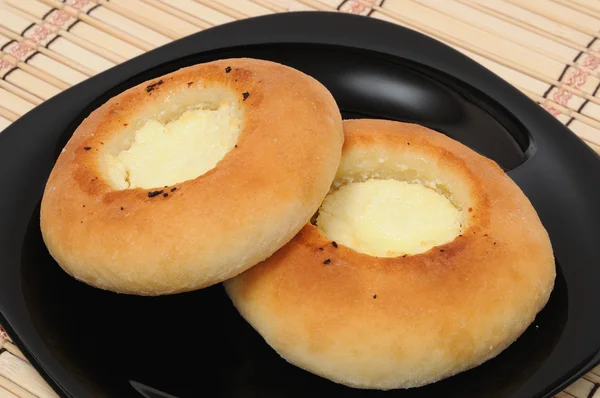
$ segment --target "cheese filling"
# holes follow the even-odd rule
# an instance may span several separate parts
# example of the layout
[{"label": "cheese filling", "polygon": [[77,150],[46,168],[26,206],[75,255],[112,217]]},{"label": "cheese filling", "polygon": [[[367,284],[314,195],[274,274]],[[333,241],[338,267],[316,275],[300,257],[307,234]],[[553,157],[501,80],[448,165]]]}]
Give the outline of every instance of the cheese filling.
[{"label": "cheese filling", "polygon": [[177,119],[165,123],[155,120],[147,120],[136,132],[130,147],[114,155],[107,155],[106,161],[110,180],[117,189],[163,187],[195,178],[212,169],[236,144],[241,128],[237,112],[224,100],[217,109],[196,109],[184,111]]},{"label": "cheese filling", "polygon": [[363,253],[380,257],[391,257],[422,253],[434,247],[451,241],[461,233],[462,212],[454,206],[446,196],[420,184],[390,179],[386,180],[370,179],[363,182],[350,183],[329,194],[324,200],[316,220],[317,227],[330,239]]}]

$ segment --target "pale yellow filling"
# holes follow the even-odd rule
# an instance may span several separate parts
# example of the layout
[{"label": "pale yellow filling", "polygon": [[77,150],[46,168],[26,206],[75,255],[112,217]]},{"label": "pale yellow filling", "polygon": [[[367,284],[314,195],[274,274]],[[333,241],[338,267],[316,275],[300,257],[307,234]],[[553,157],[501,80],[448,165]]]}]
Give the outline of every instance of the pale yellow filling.
[{"label": "pale yellow filling", "polygon": [[462,214],[447,197],[423,185],[390,179],[386,180],[371,179],[364,182],[350,183],[329,194],[324,200],[315,223],[328,238],[363,253],[380,257],[391,257],[422,253],[436,246],[452,241],[461,231]]},{"label": "pale yellow filling", "polygon": [[117,189],[162,187],[193,179],[212,169],[236,144],[240,131],[240,121],[235,110],[224,100],[217,109],[196,109],[183,112],[179,118],[164,124],[156,120],[148,120],[136,132],[131,146],[115,155],[107,155],[106,160],[110,180]]}]

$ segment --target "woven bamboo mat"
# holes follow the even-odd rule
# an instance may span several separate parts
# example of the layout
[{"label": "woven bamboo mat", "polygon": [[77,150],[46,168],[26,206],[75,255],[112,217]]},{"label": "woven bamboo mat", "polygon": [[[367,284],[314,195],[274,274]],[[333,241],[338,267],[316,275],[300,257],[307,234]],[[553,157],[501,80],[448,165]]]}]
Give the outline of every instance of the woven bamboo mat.
[{"label": "woven bamboo mat", "polygon": [[[596,0],[63,0],[0,0],[0,131],[38,104],[84,79],[158,46],[212,26],[249,17],[286,11],[320,10],[359,14],[409,27],[446,43],[483,65],[515,86],[562,122],[596,151],[600,152],[600,2]],[[0,327],[0,398],[56,397]],[[600,365],[557,396],[561,398],[600,398]]]}]

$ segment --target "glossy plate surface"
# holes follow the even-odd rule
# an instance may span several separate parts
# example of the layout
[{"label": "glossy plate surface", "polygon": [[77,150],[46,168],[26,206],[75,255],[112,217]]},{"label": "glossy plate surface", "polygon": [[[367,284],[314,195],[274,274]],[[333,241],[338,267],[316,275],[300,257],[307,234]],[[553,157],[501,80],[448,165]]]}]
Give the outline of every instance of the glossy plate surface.
[{"label": "glossy plate surface", "polygon": [[[378,20],[341,14],[317,13],[291,13],[246,20],[213,28],[158,49],[109,70],[49,100],[9,127],[0,137],[0,185],[6,191],[0,197],[0,319],[35,366],[59,393],[66,397],[195,397],[201,395],[231,397],[381,396],[400,397],[550,397],[600,360],[600,318],[591,315],[600,305],[600,268],[597,263],[600,256],[600,158],[565,127],[505,82],[457,52],[418,33]],[[345,117],[375,117],[420,123],[445,133],[500,163],[531,200],[551,236],[558,264],[558,278],[549,303],[522,337],[498,357],[477,368],[441,382],[418,389],[385,392],[349,389],[286,364],[235,311],[220,285],[192,293],[166,297],[150,298],[117,295],[88,287],[68,277],[50,257],[42,241],[39,226],[39,202],[48,175],[61,149],[82,119],[110,97],[135,84],[191,64],[222,58],[242,56],[268,59],[288,64],[314,76],[332,91]]]}]

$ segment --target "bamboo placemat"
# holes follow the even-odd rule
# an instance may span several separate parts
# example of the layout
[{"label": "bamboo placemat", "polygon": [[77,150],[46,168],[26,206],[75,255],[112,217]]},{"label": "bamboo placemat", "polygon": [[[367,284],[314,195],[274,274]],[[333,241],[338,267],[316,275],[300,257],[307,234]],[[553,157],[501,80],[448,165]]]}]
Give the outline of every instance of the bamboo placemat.
[{"label": "bamboo placemat", "polygon": [[[359,14],[406,26],[442,41],[480,63],[515,86],[562,122],[596,151],[600,152],[600,30],[600,1],[596,0],[0,0],[0,131],[38,104],[90,76],[168,42],[219,24],[254,16],[288,11],[319,10]],[[0,398],[57,397],[0,327]],[[600,398],[600,365],[558,395],[558,398]]]}]

